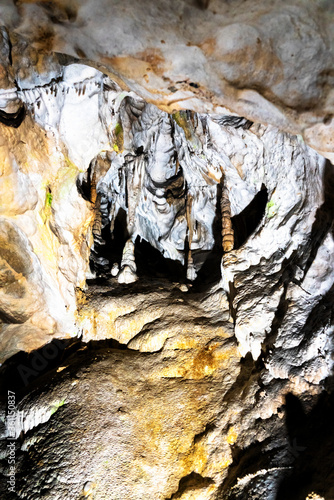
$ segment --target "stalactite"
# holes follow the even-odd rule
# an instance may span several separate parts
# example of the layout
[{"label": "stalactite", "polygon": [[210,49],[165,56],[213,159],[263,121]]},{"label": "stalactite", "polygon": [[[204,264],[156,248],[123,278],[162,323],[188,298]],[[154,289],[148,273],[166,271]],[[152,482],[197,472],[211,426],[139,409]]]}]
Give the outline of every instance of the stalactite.
[{"label": "stalactite", "polygon": [[221,196],[220,203],[221,214],[222,230],[221,232],[222,236],[222,244],[224,252],[230,252],[234,247],[234,231],[232,226],[231,215],[231,210],[228,189],[223,183]]},{"label": "stalactite", "polygon": [[187,263],[187,279],[193,281],[196,277],[196,272],[192,256],[192,251],[191,246],[192,248],[193,232],[193,218],[192,209],[193,199],[190,193],[187,193],[186,198],[186,216],[188,231],[187,233],[188,237],[188,253],[186,261]]},{"label": "stalactite", "polygon": [[97,194],[95,202],[93,206],[93,210],[94,216],[93,214],[92,232],[94,237],[94,241],[100,241],[101,239],[102,222],[101,203],[101,194]]}]

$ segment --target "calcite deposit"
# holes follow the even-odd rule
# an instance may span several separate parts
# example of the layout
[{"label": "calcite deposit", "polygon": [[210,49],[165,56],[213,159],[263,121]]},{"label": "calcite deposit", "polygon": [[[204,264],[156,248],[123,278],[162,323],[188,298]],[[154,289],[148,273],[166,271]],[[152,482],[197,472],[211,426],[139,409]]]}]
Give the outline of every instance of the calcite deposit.
[{"label": "calcite deposit", "polygon": [[38,83],[43,85],[59,77],[60,63],[79,59],[106,72],[123,86],[133,90],[143,98],[170,112],[181,109],[190,109],[200,112],[220,112],[223,106],[253,121],[274,125],[291,133],[301,134],[310,145],[332,159],[333,113],[333,8],[331,0],[317,0],[310,2],[299,0],[269,0],[264,3],[257,0],[209,0],[162,0],[156,3],[151,0],[134,1],[84,0],[73,2],[58,0],[51,2],[27,0],[2,0],[0,7],[2,22],[10,31],[10,44],[5,30],[2,35],[4,41],[1,59],[5,64],[11,46],[13,69],[8,71],[6,63],[2,78],[3,87],[12,97],[11,109],[14,113],[14,78],[19,88],[32,88]]},{"label": "calcite deposit", "polygon": [[6,499],[299,500],[334,499],[333,367],[334,181],[332,136],[333,8],[329,1],[208,1],[176,0],[45,2],[3,0],[0,6],[0,331],[1,388],[0,497]]}]

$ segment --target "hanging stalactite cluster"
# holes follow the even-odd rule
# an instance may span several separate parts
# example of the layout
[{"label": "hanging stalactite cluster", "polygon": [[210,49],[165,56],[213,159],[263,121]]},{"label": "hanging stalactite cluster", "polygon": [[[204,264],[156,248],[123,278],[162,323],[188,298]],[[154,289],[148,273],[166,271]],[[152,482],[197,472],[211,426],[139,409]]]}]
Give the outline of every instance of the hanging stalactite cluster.
[{"label": "hanging stalactite cluster", "polygon": [[[233,248],[233,232],[228,188],[225,183],[221,158],[212,146],[206,117],[190,112],[179,112],[171,116],[154,106],[132,97],[126,97],[120,107],[118,120],[112,137],[114,141],[113,152],[98,156],[92,163],[89,170],[81,180],[82,185],[89,183],[91,192],[89,197],[93,207],[94,214],[92,228],[94,239],[91,261],[93,272],[107,274],[112,268],[112,274],[117,275],[119,283],[129,283],[136,280],[135,243],[137,238],[145,240],[165,257],[186,265],[186,277],[191,281],[195,280],[200,269],[219,238],[215,231],[217,212],[220,218],[223,252],[230,252]],[[108,226],[112,239],[116,221],[121,210],[126,214],[123,231],[126,236],[122,255],[118,262],[112,262],[112,258],[100,249],[105,243],[102,230]],[[226,117],[226,125],[239,127],[244,125],[247,121],[228,122]]]}]

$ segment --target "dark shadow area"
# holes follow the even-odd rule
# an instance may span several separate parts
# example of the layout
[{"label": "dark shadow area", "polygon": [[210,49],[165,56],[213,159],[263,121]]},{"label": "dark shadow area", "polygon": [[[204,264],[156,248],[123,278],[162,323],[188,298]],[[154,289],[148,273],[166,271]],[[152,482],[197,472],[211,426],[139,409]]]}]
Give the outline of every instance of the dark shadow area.
[{"label": "dark shadow area", "polygon": [[126,213],[122,208],[120,208],[114,222],[114,227],[111,233],[111,225],[109,220],[103,222],[100,234],[96,238],[94,234],[94,244],[91,250],[90,259],[90,269],[99,277],[107,276],[110,272],[111,268],[114,263],[118,263],[120,265],[122,259],[122,255],[125,244],[129,237],[127,230]]},{"label": "dark shadow area", "polygon": [[202,266],[198,272],[196,280],[193,282],[193,286],[196,290],[199,289],[202,291],[206,291],[213,285],[219,281],[221,277],[221,264],[222,256],[223,252],[221,247],[216,240],[213,249],[209,251],[205,252],[199,252],[193,251],[192,255],[195,262],[197,258],[202,262],[203,262]]},{"label": "dark shadow area", "polygon": [[334,393],[324,391],[319,397],[317,402],[312,410],[306,413],[299,399],[291,393],[286,395],[286,424],[292,453],[295,457],[292,472],[281,482],[276,500],[303,500],[313,491],[327,500],[334,499]]},{"label": "dark shadow area", "polygon": [[96,351],[111,349],[126,350],[126,346],[112,339],[100,341],[92,341],[85,343],[77,338],[74,339],[54,339],[48,344],[40,348],[29,353],[22,351],[13,356],[4,362],[0,369],[0,401],[7,402],[7,390],[15,392],[17,401],[21,399],[33,390],[39,388],[48,387],[52,379],[60,372],[59,368],[67,366],[71,360],[80,359],[80,354],[92,353]]},{"label": "dark shadow area", "polygon": [[259,381],[264,366],[261,360],[254,361],[250,352],[248,352],[245,357],[240,359],[240,372],[237,378],[231,387],[227,392],[224,398],[224,402],[228,403],[239,398],[242,393],[244,398],[251,385],[255,380]]},{"label": "dark shadow area", "polygon": [[190,491],[199,490],[215,483],[210,477],[205,477],[195,472],[193,472],[182,478],[179,482],[179,486],[178,491],[173,494],[170,498],[170,500],[176,500],[182,497],[183,493],[185,493],[190,490]]},{"label": "dark shadow area", "polygon": [[145,240],[138,236],[135,242],[135,259],[137,267],[137,273],[140,280],[142,277],[163,278],[172,281],[184,282],[186,278],[186,273],[185,266],[181,264],[181,262],[166,258],[156,249]]},{"label": "dark shadow area", "polygon": [[13,113],[7,113],[1,110],[0,111],[0,122],[7,126],[13,127],[14,128],[18,128],[21,124],[25,118],[26,112],[24,105],[22,105],[17,112]]},{"label": "dark shadow area", "polygon": [[237,295],[237,289],[234,284],[235,283],[230,281],[229,284],[228,299],[229,305],[229,309],[230,315],[233,320],[233,323],[235,326],[236,322],[236,310],[234,306],[234,300]]},{"label": "dark shadow area", "polygon": [[77,176],[76,182],[76,186],[79,193],[83,198],[83,199],[87,201],[92,202],[92,181],[91,183],[92,174],[93,162],[91,162],[85,174],[82,178],[78,177]]},{"label": "dark shadow area", "polygon": [[[310,237],[311,251],[305,265],[304,277],[306,275],[314,260],[318,251],[333,223],[334,215],[334,167],[329,160],[326,160],[324,172],[324,202],[317,210]],[[334,227],[332,227],[332,231],[334,232]]]},{"label": "dark shadow area", "polygon": [[111,263],[118,262],[119,264],[121,263],[122,255],[125,244],[129,237],[129,234],[127,228],[127,215],[125,211],[121,208],[120,208],[114,222],[114,227],[112,233],[110,227],[110,223],[107,228],[108,233],[103,235],[105,239],[106,243],[106,249],[108,252],[109,259]]},{"label": "dark shadow area", "polygon": [[234,249],[239,249],[255,231],[265,215],[266,206],[268,201],[268,192],[266,187],[262,185],[261,189],[245,209],[237,215],[231,218],[234,231]]}]

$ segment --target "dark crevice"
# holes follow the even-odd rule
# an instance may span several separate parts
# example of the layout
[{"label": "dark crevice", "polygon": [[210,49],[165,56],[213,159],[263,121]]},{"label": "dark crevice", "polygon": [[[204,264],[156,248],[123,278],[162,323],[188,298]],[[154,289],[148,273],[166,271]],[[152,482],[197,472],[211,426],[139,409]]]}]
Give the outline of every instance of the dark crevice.
[{"label": "dark crevice", "polygon": [[14,113],[7,113],[2,110],[0,110],[0,122],[7,126],[14,128],[18,128],[20,126],[24,119],[26,114],[25,106],[21,104],[21,107]]},{"label": "dark crevice", "polygon": [[170,497],[165,500],[175,500],[180,499],[185,492],[199,490],[214,484],[214,482],[211,478],[202,476],[196,472],[192,472],[180,480],[178,490]]},{"label": "dark crevice", "polygon": [[206,435],[215,429],[215,424],[211,422],[210,422],[206,424],[205,428],[202,432],[195,435],[194,437],[193,444],[199,443]]},{"label": "dark crevice", "polygon": [[14,315],[12,316],[9,314],[1,310],[1,306],[0,308],[0,321],[6,324],[20,324],[24,323],[24,320],[16,318]]},{"label": "dark crevice", "polygon": [[144,277],[163,278],[172,281],[179,281],[184,282],[186,278],[185,273],[185,266],[181,264],[181,262],[166,258],[162,255],[160,251],[156,249],[145,240],[138,236],[135,243],[135,259],[137,267],[137,273],[139,278]]},{"label": "dark crevice", "polygon": [[305,347],[312,339],[314,332],[319,332],[319,330],[329,324],[333,325],[334,321],[334,283],[326,294],[322,298],[314,307],[308,316],[300,332],[301,337],[302,336]]},{"label": "dark crevice", "polygon": [[283,292],[282,292],[278,306],[276,310],[274,318],[272,323],[270,332],[267,335],[262,348],[262,358],[264,359],[270,354],[270,350],[273,349],[279,331],[282,325],[290,303],[286,298],[288,283],[285,283]]},{"label": "dark crevice", "polygon": [[263,368],[259,365],[258,361],[254,361],[252,357],[251,353],[247,353],[245,357],[240,359],[240,372],[235,381],[224,397],[224,402],[228,404],[231,403],[241,397],[245,397],[245,394],[249,388],[255,381],[259,381]]},{"label": "dark crevice", "polygon": [[236,321],[236,310],[234,307],[233,303],[235,298],[237,294],[237,290],[233,282],[229,282],[228,303],[229,301],[229,311],[230,315],[233,320],[233,324],[235,325]]},{"label": "dark crevice", "polygon": [[323,183],[324,187],[324,202],[317,210],[311,232],[310,239],[311,251],[304,267],[304,278],[316,257],[319,248],[322,244],[332,226],[334,217],[334,168],[330,161],[326,160],[324,172],[324,179]]},{"label": "dark crevice", "polygon": [[8,59],[11,67],[12,65],[13,67],[12,50],[12,44],[10,36],[7,30],[6,31],[7,36],[8,50]]},{"label": "dark crevice", "polygon": [[225,126],[230,126],[237,129],[241,128],[245,130],[249,130],[254,123],[254,122],[251,121],[245,118],[237,116],[227,116],[229,115],[221,117],[217,120],[220,125]]},{"label": "dark crevice", "polygon": [[267,335],[262,345],[260,358],[263,362],[267,359],[275,345],[278,334],[283,324],[287,312],[291,301],[287,299],[287,292],[290,284],[295,282],[295,274],[298,266],[297,257],[297,251],[294,249],[289,259],[285,259],[282,263],[282,268],[281,275],[273,287],[271,291],[273,293],[278,290],[283,286],[283,290],[272,322],[270,331]]},{"label": "dark crevice", "polygon": [[92,171],[94,167],[94,162],[95,161],[91,162],[85,174],[82,178],[78,177],[76,181],[76,186],[79,193],[83,198],[83,199],[87,201],[92,202],[91,196],[92,192],[92,184],[91,179],[92,175]]},{"label": "dark crevice", "polygon": [[231,218],[234,231],[234,249],[239,249],[255,231],[258,226],[261,222],[265,214],[266,207],[268,200],[268,192],[266,187],[262,184],[261,190],[257,193],[253,199],[242,212],[236,215]]},{"label": "dark crevice", "polygon": [[[290,302],[286,297],[288,288],[292,282],[299,285],[295,278],[295,273],[298,266],[297,255],[295,250],[289,259],[284,261],[282,265],[283,270],[282,275],[275,286],[272,291],[276,290],[283,284],[284,288],[273,320],[270,332],[267,335],[262,347],[262,358],[266,359],[270,352],[274,347],[279,331],[283,324],[287,312],[289,308]],[[333,324],[334,316],[334,310],[333,306],[334,300],[334,284],[314,307],[308,316],[300,332],[305,348],[310,341],[311,343],[314,332],[317,332],[328,324]]]},{"label": "dark crevice", "polygon": [[111,224],[109,220],[106,220],[104,224],[102,224],[101,231],[97,238],[94,234],[94,244],[90,256],[90,269],[99,277],[107,277],[113,264],[117,263],[120,265],[122,258],[122,254],[125,244],[129,237],[127,229],[127,213],[121,208],[120,208],[115,218],[113,231],[111,231]]},{"label": "dark crevice", "polygon": [[334,429],[333,425],[334,417],[334,393],[322,392],[312,410],[306,413],[299,399],[291,393],[286,395],[286,417],[285,422],[294,456],[293,469],[281,483],[275,500],[304,500],[312,491],[329,500],[334,497]]},{"label": "dark crevice", "polygon": [[[266,357],[269,351],[273,348],[279,331],[283,323],[287,311],[289,307],[290,302],[286,297],[288,288],[291,283],[296,283],[295,276],[299,263],[297,250],[294,250],[289,258],[282,261],[281,271],[273,275],[272,276],[273,285],[270,291],[271,294],[275,293],[283,286],[283,290],[277,307],[270,331],[266,336],[262,349],[261,360],[263,361]],[[245,276],[248,275],[252,277],[252,279],[260,280],[259,272],[254,274],[253,269],[249,268],[245,273]],[[272,255],[272,261],[279,260],[281,256],[280,257],[280,249],[277,253]],[[250,285],[248,281],[244,280],[243,286]],[[259,302],[263,299],[262,295],[259,296]]]}]

